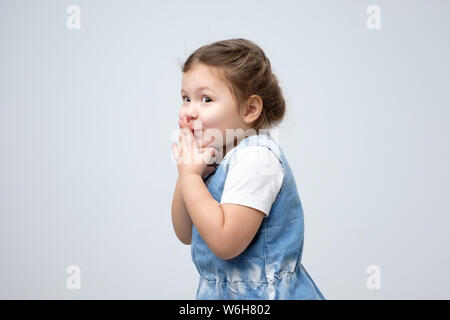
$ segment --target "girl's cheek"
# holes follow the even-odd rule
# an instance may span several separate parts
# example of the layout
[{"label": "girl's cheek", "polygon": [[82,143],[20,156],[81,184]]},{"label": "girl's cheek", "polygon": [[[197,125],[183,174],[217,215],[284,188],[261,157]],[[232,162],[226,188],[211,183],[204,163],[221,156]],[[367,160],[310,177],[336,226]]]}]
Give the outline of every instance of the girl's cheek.
[{"label": "girl's cheek", "polygon": [[201,119],[202,121],[202,126],[205,128],[215,128],[220,121],[218,121],[213,114],[203,114]]},{"label": "girl's cheek", "polygon": [[204,125],[205,123],[205,127],[216,128],[220,128],[226,120],[226,118],[219,106],[214,106],[214,110],[212,107],[211,110],[204,110],[206,111],[202,114],[202,118]]}]

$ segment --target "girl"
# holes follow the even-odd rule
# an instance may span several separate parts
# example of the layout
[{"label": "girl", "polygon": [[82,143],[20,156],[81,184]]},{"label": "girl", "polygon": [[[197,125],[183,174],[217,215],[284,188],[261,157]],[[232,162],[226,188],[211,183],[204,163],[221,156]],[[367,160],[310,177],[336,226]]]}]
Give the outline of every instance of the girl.
[{"label": "girl", "polygon": [[243,39],[231,39],[202,46],[190,55],[182,67],[182,105],[179,116],[179,142],[171,144],[179,173],[172,204],[172,220],[175,234],[182,243],[191,245],[191,256],[200,276],[196,299],[326,299],[301,263],[303,247],[304,228],[303,210],[292,171],[283,152],[267,130],[281,122],[285,112],[285,101],[268,59],[261,48],[251,41]]}]

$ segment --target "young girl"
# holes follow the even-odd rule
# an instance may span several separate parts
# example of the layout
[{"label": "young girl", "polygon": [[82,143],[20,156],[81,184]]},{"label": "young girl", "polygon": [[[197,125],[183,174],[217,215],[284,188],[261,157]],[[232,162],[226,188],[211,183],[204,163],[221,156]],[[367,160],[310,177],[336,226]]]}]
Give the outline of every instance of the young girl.
[{"label": "young girl", "polygon": [[282,150],[267,130],[281,122],[285,112],[285,101],[268,59],[261,48],[251,41],[243,39],[230,39],[203,46],[192,53],[182,67],[183,74],[181,95],[183,100],[179,115],[180,141],[171,145],[179,173],[172,204],[172,220],[175,233],[182,243],[191,245],[192,258],[200,276],[196,299],[326,299],[301,263],[303,247],[304,229],[303,210],[292,171]]}]

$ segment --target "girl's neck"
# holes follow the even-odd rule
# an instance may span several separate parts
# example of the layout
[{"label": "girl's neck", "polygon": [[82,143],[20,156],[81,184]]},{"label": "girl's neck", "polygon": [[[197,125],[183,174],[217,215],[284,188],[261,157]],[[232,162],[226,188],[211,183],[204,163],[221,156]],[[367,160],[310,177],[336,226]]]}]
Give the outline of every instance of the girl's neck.
[{"label": "girl's neck", "polygon": [[234,139],[232,147],[231,144],[230,144],[227,149],[227,145],[224,145],[223,148],[223,159],[227,153],[231,151],[234,147],[236,147],[239,142],[238,141],[237,137],[235,136],[234,135]]},{"label": "girl's neck", "polygon": [[241,137],[234,136],[234,140],[232,144],[230,143],[228,146],[228,150],[226,150],[227,148],[225,144],[223,147],[222,153],[223,155],[222,159],[224,158],[227,153],[231,152],[233,148],[237,146],[247,135],[243,135],[245,136],[239,136]]}]

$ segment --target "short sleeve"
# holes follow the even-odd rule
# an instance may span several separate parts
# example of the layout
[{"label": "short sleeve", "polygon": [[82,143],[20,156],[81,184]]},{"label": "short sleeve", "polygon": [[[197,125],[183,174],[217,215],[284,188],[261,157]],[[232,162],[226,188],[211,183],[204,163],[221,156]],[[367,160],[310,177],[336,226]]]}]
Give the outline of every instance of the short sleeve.
[{"label": "short sleeve", "polygon": [[268,217],[272,205],[281,187],[284,176],[283,168],[279,159],[272,151],[265,147],[261,146],[250,146],[241,150],[230,163],[220,203],[230,203],[243,205],[254,208],[261,211]]}]

